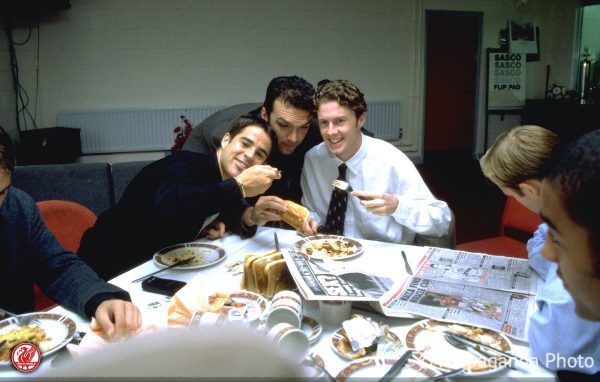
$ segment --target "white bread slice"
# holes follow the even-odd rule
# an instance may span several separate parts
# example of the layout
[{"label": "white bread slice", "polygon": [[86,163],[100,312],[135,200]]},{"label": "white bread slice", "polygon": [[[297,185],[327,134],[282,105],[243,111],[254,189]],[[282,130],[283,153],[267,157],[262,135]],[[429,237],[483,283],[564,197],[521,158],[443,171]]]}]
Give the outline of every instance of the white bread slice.
[{"label": "white bread slice", "polygon": [[270,298],[278,292],[284,290],[290,290],[296,287],[288,270],[286,262],[283,258],[278,260],[272,261],[266,265],[265,270],[267,277],[267,285],[265,297]]}]

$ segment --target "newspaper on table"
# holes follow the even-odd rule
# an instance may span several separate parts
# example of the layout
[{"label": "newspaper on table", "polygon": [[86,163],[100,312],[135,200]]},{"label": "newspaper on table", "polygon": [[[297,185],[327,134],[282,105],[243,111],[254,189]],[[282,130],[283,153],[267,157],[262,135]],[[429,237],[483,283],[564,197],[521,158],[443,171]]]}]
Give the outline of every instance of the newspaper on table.
[{"label": "newspaper on table", "polygon": [[387,317],[406,317],[406,313],[449,322],[457,322],[499,331],[522,341],[527,341],[527,318],[535,309],[535,299],[539,278],[525,259],[497,256],[439,248],[427,248],[413,276],[407,276],[400,271],[397,280],[353,270],[345,263],[313,260],[297,250],[283,250],[283,254],[291,274],[303,296],[308,300],[334,300],[365,301]]}]

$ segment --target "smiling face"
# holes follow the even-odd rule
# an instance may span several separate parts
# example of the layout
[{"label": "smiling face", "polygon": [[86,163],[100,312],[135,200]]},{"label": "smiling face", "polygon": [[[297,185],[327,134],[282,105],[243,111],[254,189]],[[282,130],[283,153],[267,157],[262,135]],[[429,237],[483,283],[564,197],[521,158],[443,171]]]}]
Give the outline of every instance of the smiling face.
[{"label": "smiling face", "polygon": [[559,186],[554,181],[544,180],[542,188],[541,216],[550,228],[542,252],[543,256],[548,260],[557,263],[559,269],[558,273],[563,281],[565,287],[574,299],[576,307],[576,313],[583,318],[594,320],[600,320],[600,305],[597,300],[600,295],[600,276],[597,271],[598,266],[595,262],[596,255],[593,250],[589,234],[585,227],[577,224],[570,218],[561,199]]},{"label": "smiling face", "polygon": [[350,159],[360,148],[362,141],[361,130],[366,121],[367,113],[363,112],[358,119],[354,111],[348,107],[342,106],[336,101],[328,101],[320,104],[317,113],[320,132],[322,137],[330,152],[343,161]]},{"label": "smiling face", "polygon": [[270,152],[272,144],[271,139],[267,133],[262,127],[253,125],[248,125],[232,138],[228,132],[224,137],[221,143],[221,147],[217,153],[220,171],[223,179],[228,179],[236,176],[246,169],[254,165],[264,164]]},{"label": "smiling face", "polygon": [[273,110],[269,116],[264,106],[261,110],[261,117],[269,122],[270,125],[277,137],[278,143],[278,148],[280,152],[286,155],[291,155],[301,143],[309,131],[312,117],[310,112],[285,104],[282,98],[280,97],[273,102]]}]

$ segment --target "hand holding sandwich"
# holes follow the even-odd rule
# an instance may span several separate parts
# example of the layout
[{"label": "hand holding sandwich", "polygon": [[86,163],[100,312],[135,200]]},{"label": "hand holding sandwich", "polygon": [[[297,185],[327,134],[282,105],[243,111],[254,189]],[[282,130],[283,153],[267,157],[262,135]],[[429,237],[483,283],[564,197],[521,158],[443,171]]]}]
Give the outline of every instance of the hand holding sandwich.
[{"label": "hand holding sandwich", "polygon": [[287,209],[287,204],[285,200],[275,196],[261,196],[257,201],[251,212],[251,219],[258,225],[263,225],[270,221],[278,221],[282,220],[282,215]]},{"label": "hand holding sandwich", "polygon": [[399,203],[397,196],[389,193],[373,193],[362,191],[353,191],[350,195],[357,197],[361,200],[360,204],[367,209],[367,211],[373,214],[381,216],[385,216],[393,214]]}]

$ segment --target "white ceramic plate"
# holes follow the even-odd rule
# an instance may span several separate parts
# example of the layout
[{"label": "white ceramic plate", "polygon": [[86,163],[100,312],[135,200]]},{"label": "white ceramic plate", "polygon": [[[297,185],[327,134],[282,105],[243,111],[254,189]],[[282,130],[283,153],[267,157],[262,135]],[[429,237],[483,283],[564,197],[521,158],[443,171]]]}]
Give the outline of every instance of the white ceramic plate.
[{"label": "white ceramic plate", "polygon": [[[375,381],[383,376],[392,366],[396,361],[396,359],[379,359],[375,357],[369,357],[363,359],[357,360],[351,363],[346,367],[340,371],[336,377],[336,382],[344,382],[347,378],[351,377],[358,380],[371,380]],[[404,367],[392,378],[402,380],[414,380],[422,379],[426,377],[433,377],[440,374],[440,372],[427,365],[417,361],[409,359]]]},{"label": "white ceramic plate", "polygon": [[321,259],[325,258],[333,260],[338,260],[347,259],[358,256],[364,252],[363,246],[355,240],[343,236],[331,235],[316,235],[306,237],[295,243],[294,250],[305,253],[313,259]]},{"label": "white ceramic plate", "polygon": [[[373,356],[377,350],[377,344],[374,344],[365,349],[365,352],[361,352],[362,348],[355,352],[353,351],[349,341],[346,336],[344,328],[340,328],[334,332],[331,338],[331,344],[334,351],[340,356],[346,359],[353,360],[360,359],[366,357]],[[396,342],[401,343],[400,339],[393,331],[388,331],[389,338]]]},{"label": "white ceramic plate", "polygon": [[312,318],[307,316],[304,316],[302,321],[301,330],[306,333],[309,339],[309,343],[312,344],[318,340],[322,333],[323,328],[319,322]]},{"label": "white ceramic plate", "polygon": [[[62,348],[70,342],[76,330],[76,325],[71,319],[63,315],[47,313],[31,313],[20,315],[20,317],[29,317],[40,321],[40,326],[45,332],[47,340],[40,343],[39,347],[43,357],[50,355]],[[13,317],[0,321],[0,336],[8,333],[13,329],[18,329],[19,327],[17,318]],[[9,352],[8,359],[4,359],[0,360],[0,365],[11,365]],[[3,346],[2,350],[7,350]]]},{"label": "white ceramic plate", "polygon": [[[235,314],[236,317],[241,317],[242,320],[248,322],[253,322],[261,318],[266,313],[267,307],[267,300],[260,295],[252,292],[240,290],[240,291],[229,292],[229,296],[233,301],[234,306],[222,306],[219,312],[209,312],[213,315],[218,315],[215,323],[223,322],[229,319],[230,311],[235,310],[240,313],[239,316]],[[198,311],[193,316],[189,325],[193,327],[201,325],[204,315],[208,313]]]},{"label": "white ceramic plate", "polygon": [[175,267],[172,269],[197,269],[207,267],[215,264],[221,261],[225,258],[225,250],[215,245],[200,243],[184,243],[165,248],[154,254],[153,259],[156,266],[164,268],[170,266],[177,262],[193,256],[195,259],[190,262]]},{"label": "white ceramic plate", "polygon": [[503,351],[510,352],[512,348],[510,340],[502,334],[492,330],[479,328],[467,325],[449,323],[426,319],[416,323],[408,331],[405,340],[407,347],[417,350],[413,356],[435,367],[447,370],[462,368],[466,369],[464,375],[479,376],[494,373],[504,368],[507,363],[494,359],[486,362],[471,352],[454,347],[447,342],[443,336],[445,332],[458,333],[496,347]]}]

